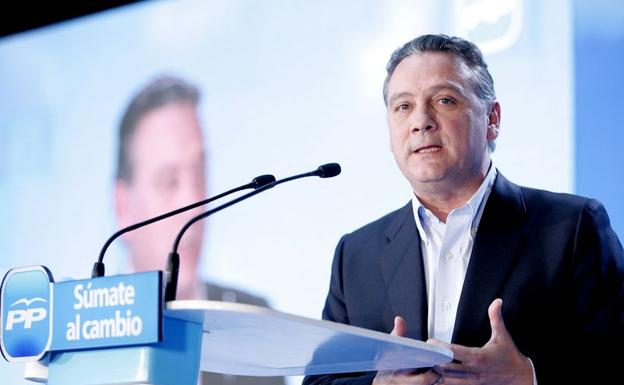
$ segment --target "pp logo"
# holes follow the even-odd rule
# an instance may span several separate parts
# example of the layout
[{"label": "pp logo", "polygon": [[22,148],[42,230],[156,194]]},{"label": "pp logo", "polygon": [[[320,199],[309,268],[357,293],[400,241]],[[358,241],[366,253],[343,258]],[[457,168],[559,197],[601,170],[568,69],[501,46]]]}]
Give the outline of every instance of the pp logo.
[{"label": "pp logo", "polygon": [[16,362],[34,361],[38,360],[46,353],[50,346],[52,333],[51,327],[52,323],[52,276],[48,269],[42,266],[32,266],[34,267],[11,269],[4,277],[0,291],[0,323],[1,333],[0,346],[3,356],[7,361]]}]

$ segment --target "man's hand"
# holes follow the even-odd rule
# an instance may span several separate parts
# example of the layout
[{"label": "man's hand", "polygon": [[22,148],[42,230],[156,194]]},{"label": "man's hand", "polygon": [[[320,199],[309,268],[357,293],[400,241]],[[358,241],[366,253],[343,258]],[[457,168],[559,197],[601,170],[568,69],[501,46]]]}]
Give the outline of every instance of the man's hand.
[{"label": "man's hand", "polygon": [[516,347],[514,342],[505,327],[501,312],[502,306],[502,299],[495,299],[489,307],[488,311],[492,332],[490,340],[481,348],[474,348],[453,344],[449,344],[433,339],[427,342],[453,350],[455,360],[451,363],[437,366],[433,369],[442,375],[444,385],[465,385],[470,384],[493,385],[533,385],[533,368],[528,358],[523,355]]},{"label": "man's hand", "polygon": [[[406,370],[397,370],[379,371],[373,381],[372,385],[440,385],[442,380],[440,375],[432,370],[418,371],[408,369]],[[394,320],[394,326],[391,332],[391,335],[398,336],[405,336],[406,334],[407,328],[405,320],[400,316],[396,316]]]}]

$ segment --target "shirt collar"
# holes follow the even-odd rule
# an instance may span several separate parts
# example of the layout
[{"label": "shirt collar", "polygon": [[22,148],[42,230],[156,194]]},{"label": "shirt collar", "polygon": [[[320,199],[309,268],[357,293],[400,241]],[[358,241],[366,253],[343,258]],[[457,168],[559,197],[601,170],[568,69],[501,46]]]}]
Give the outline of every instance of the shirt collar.
[{"label": "shirt collar", "polygon": [[[486,202],[493,186],[497,171],[491,161],[488,172],[477,191],[473,195],[464,205],[451,211],[451,213],[457,209],[466,208],[470,209],[471,215],[471,236],[474,237]],[[427,209],[418,198],[415,193],[412,193],[412,207],[415,220],[421,239],[426,242],[428,238],[424,227],[427,222],[424,218],[425,214],[434,220],[438,220],[429,209]]]}]

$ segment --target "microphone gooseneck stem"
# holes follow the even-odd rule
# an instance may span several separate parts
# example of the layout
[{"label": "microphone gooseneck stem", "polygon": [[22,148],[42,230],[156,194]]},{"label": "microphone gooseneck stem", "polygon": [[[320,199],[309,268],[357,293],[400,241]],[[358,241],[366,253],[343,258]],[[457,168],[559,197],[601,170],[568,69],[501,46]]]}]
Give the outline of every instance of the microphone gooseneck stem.
[{"label": "microphone gooseneck stem", "polygon": [[230,201],[222,205],[194,217],[185,224],[176,237],[172,251],[169,255],[167,266],[166,275],[165,302],[171,301],[175,300],[176,296],[179,271],[180,258],[177,251],[182,237],[188,228],[196,222],[206,217],[224,209],[232,205],[262,192],[275,186],[276,182],[274,181],[255,190]]},{"label": "microphone gooseneck stem", "polygon": [[278,182],[273,182],[268,184],[249,193],[245,194],[222,205],[194,217],[185,224],[176,237],[172,250],[172,254],[176,254],[182,237],[188,228],[193,224],[198,221],[202,219],[226,208],[241,201],[258,194],[275,186]]},{"label": "microphone gooseneck stem", "polygon": [[268,184],[275,182],[275,177],[272,175],[260,175],[252,180],[252,182],[246,184],[232,189],[212,197],[157,216],[135,224],[126,227],[116,232],[106,241],[101,250],[97,261],[94,265],[91,273],[92,278],[101,277],[105,275],[105,267],[103,261],[105,253],[112,242],[120,236],[126,233],[181,213],[207,204],[221,198],[236,192],[251,188],[255,188],[257,189]]},{"label": "microphone gooseneck stem", "polygon": [[255,190],[255,191],[249,193],[241,196],[213,209],[198,215],[187,222],[178,234],[173,245],[172,253],[177,253],[178,248],[182,237],[188,228],[198,221],[207,217],[232,205],[249,198],[282,183],[306,177],[317,175],[317,171],[313,171],[292,176],[275,181]]},{"label": "microphone gooseneck stem", "polygon": [[[165,289],[165,301],[172,301],[176,299],[177,286],[179,270],[179,260],[178,249],[182,238],[185,232],[195,223],[215,213],[251,197],[282,183],[306,177],[315,176],[322,178],[330,178],[340,174],[341,170],[340,165],[336,163],[329,163],[318,167],[316,170],[284,178],[264,185],[258,188],[254,191],[241,196],[213,209],[198,215],[189,220],[182,228],[176,237],[173,246],[172,251],[169,256],[167,275],[167,286]],[[172,261],[172,258],[176,258],[176,261]]]},{"label": "microphone gooseneck stem", "polygon": [[126,227],[114,233],[104,244],[100,252],[98,260],[94,265],[92,273],[92,278],[104,276],[105,272],[103,261],[104,256],[106,251],[115,239],[124,234],[150,224],[170,217],[181,213],[204,205],[229,194],[249,188],[245,185],[228,191],[218,195],[166,213]]}]

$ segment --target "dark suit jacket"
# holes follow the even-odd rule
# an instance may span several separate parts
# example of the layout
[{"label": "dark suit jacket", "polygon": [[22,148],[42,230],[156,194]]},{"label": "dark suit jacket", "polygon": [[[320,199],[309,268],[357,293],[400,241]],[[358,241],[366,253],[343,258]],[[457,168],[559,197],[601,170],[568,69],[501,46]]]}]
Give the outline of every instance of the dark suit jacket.
[{"label": "dark suit jacket", "polygon": [[[494,298],[503,298],[503,319],[519,350],[533,360],[539,385],[585,383],[585,378],[604,383],[623,383],[624,373],[616,377],[619,368],[612,366],[622,354],[607,353],[608,346],[622,349],[624,326],[624,253],[617,237],[611,228],[606,211],[597,201],[568,194],[559,194],[521,187],[511,183],[499,173],[487,202],[478,228],[459,303],[452,342],[479,348],[489,340],[491,332],[487,310]],[[427,340],[427,297],[419,236],[410,204],[342,238],[337,248],[333,264],[330,287],[323,313],[325,319],[385,332],[392,330],[394,315],[401,315],[406,319],[409,338]],[[370,384],[375,372],[343,375],[309,376],[304,379],[304,384]]]}]

